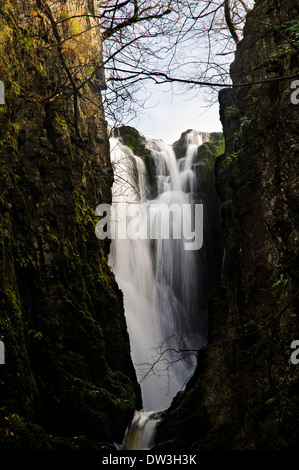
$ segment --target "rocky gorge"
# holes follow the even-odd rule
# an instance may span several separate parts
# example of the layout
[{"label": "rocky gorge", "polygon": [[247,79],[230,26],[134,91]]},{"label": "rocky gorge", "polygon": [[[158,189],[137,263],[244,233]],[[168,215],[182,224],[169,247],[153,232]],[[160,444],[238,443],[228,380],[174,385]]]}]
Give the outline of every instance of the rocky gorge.
[{"label": "rocky gorge", "polygon": [[[101,41],[95,23],[96,2],[58,1],[53,9],[43,0],[8,0],[0,5],[0,79],[5,85],[5,106],[0,105],[0,339],[5,345],[5,364],[0,366],[0,450],[93,450],[114,449],[114,442],[120,442],[136,409],[142,408],[141,392],[132,361],[122,295],[108,262],[109,243],[95,238],[95,208],[99,203],[110,203],[113,178],[107,127],[101,96],[105,81],[102,66]],[[292,83],[299,78],[298,48],[299,10],[296,0],[257,0],[252,11],[248,13],[242,41],[238,44],[231,70],[232,86],[220,91],[219,98],[225,148],[220,147],[216,133],[217,150],[204,146],[202,158],[209,162],[204,193],[214,198],[211,204],[218,239],[220,230],[225,248],[229,283],[221,285],[210,280],[213,289],[208,298],[208,342],[197,352],[197,366],[184,391],[177,394],[157,428],[156,450],[160,452],[214,450],[299,449],[298,418],[299,365],[290,362],[292,341],[299,340],[298,303],[298,194],[297,175],[299,148],[299,105],[292,102]],[[129,127],[118,130],[128,145],[147,162],[153,194],[155,190],[152,163],[137,133]],[[219,256],[214,258],[211,246],[211,261],[218,266]],[[182,143],[178,140],[175,151],[180,154]]]}]

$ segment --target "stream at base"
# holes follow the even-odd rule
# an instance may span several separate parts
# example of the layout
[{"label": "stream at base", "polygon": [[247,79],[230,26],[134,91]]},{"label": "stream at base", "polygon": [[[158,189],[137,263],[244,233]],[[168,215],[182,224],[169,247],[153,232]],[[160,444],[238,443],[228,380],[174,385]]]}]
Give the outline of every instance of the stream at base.
[{"label": "stream at base", "polygon": [[134,416],[130,425],[127,429],[122,443],[121,450],[148,450],[154,447],[155,443],[155,439],[157,427],[161,419],[161,413],[157,412],[150,412],[144,410],[136,411]]}]

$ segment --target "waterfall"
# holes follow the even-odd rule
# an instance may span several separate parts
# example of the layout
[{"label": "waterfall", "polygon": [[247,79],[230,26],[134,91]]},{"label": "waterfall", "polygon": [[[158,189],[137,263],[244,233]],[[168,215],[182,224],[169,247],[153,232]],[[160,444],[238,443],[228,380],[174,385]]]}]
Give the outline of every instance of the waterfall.
[{"label": "waterfall", "polygon": [[[162,410],[168,407],[176,393],[181,390],[193,371],[196,363],[195,353],[205,342],[205,323],[206,313],[201,300],[200,279],[203,270],[198,261],[198,250],[186,250],[185,237],[177,238],[173,236],[168,239],[130,238],[112,239],[109,261],[119,286],[124,295],[124,305],[131,345],[131,354],[141,386],[144,409],[149,410]],[[197,178],[194,169],[193,160],[198,147],[210,135],[191,130],[186,137],[186,155],[177,161],[173,148],[159,140],[147,139],[146,144],[155,164],[157,188],[155,199],[149,199],[151,194],[146,167],[143,160],[135,154],[116,137],[110,138],[111,158],[114,171],[113,204],[117,208],[119,203],[142,204],[147,208],[146,216],[151,213],[151,229],[168,230],[162,213],[155,213],[155,207],[169,207],[173,204],[180,208],[187,206],[193,207],[198,198]],[[173,214],[173,232],[190,223],[190,213],[182,211],[182,219]],[[117,225],[122,217],[116,208],[114,223]],[[139,226],[145,223],[144,216],[138,219]]]},{"label": "waterfall", "polygon": [[161,417],[161,413],[153,412],[149,412],[142,410],[140,411],[136,411],[132,421],[130,425],[127,429],[123,440],[122,449],[125,450],[146,450],[150,449],[154,447],[155,441],[156,429]]}]

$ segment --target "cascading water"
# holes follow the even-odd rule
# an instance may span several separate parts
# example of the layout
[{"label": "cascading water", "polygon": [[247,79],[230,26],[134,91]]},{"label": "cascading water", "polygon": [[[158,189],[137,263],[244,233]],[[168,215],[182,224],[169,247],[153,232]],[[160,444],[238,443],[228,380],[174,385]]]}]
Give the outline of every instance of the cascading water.
[{"label": "cascading water", "polygon": [[160,413],[154,412],[149,412],[143,410],[136,412],[131,424],[127,429],[123,440],[122,449],[125,450],[145,450],[150,449],[154,446],[155,442],[155,438],[157,426],[161,418]]},{"label": "cascading water", "polygon": [[[167,408],[175,394],[181,389],[194,370],[196,360],[193,352],[199,349],[205,342],[205,331],[206,313],[200,299],[200,279],[202,271],[198,261],[198,251],[185,249],[186,239],[170,237],[168,239],[128,238],[111,240],[110,262],[118,284],[124,295],[124,305],[131,345],[132,357],[141,386],[144,408],[148,410],[161,410]],[[194,131],[189,131],[186,138],[186,155],[178,161],[172,147],[158,140],[147,140],[147,146],[155,163],[157,185],[156,198],[149,200],[150,191],[146,167],[142,159],[134,155],[128,147],[122,144],[121,139],[112,137],[110,141],[112,165],[114,170],[113,203],[116,208],[115,217],[118,218],[117,206],[121,203],[141,203],[152,210],[158,204],[164,204],[168,207],[175,203],[176,207],[193,206],[197,198],[197,179],[193,166],[193,159],[198,148],[209,135]],[[151,220],[152,226],[158,223],[162,231],[169,222],[155,213]],[[190,222],[184,218],[191,215],[183,212],[183,220],[178,220],[173,216],[173,231]],[[146,223],[140,218],[138,224]]]}]

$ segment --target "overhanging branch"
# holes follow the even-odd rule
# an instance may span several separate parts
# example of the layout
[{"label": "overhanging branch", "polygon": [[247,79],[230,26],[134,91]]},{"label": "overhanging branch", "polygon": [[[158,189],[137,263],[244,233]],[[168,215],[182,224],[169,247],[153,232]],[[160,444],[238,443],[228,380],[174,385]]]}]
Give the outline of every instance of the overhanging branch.
[{"label": "overhanging branch", "polygon": [[154,80],[158,84],[175,82],[185,84],[202,86],[215,88],[216,87],[221,88],[225,87],[229,88],[233,88],[250,86],[276,82],[279,81],[291,80],[299,77],[299,72],[290,76],[280,77],[276,77],[260,80],[247,82],[237,83],[221,83],[206,81],[195,80],[187,79],[182,79],[175,77],[168,76],[166,73],[160,72],[153,72],[122,70],[118,69],[121,73],[131,74],[126,77],[110,77],[108,81],[120,82],[132,79],[133,77],[135,80],[138,75],[140,80],[149,79]]}]

